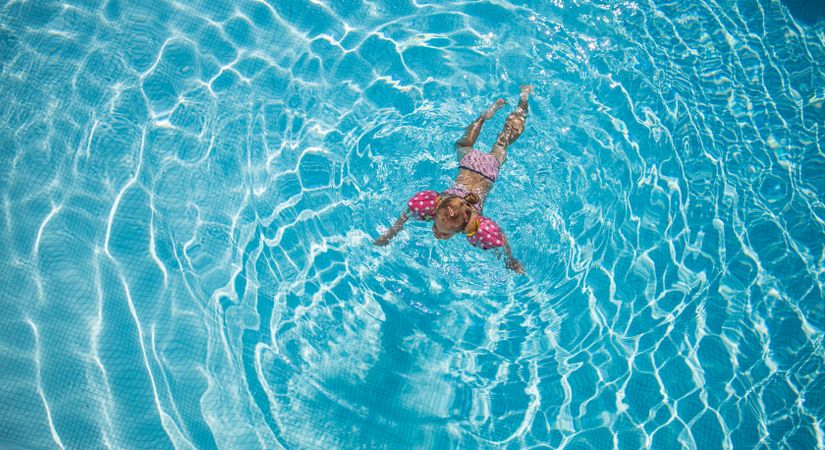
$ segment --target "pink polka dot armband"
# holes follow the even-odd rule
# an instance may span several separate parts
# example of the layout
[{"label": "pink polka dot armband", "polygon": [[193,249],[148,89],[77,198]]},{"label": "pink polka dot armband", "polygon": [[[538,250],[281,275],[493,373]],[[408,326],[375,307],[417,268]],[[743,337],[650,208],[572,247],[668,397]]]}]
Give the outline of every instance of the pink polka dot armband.
[{"label": "pink polka dot armband", "polygon": [[481,216],[479,219],[479,228],[473,233],[467,235],[467,239],[473,246],[485,249],[498,248],[504,246],[504,237],[502,232],[498,225],[491,219]]},{"label": "pink polka dot armband", "polygon": [[429,190],[419,192],[412,197],[407,203],[409,210],[422,220],[429,220],[433,219],[438,203],[438,192]]}]

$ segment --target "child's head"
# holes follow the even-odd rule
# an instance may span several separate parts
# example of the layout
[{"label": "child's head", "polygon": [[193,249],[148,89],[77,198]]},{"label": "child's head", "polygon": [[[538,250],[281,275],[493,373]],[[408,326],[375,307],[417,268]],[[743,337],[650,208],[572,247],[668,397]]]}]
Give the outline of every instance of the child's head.
[{"label": "child's head", "polygon": [[475,193],[469,193],[464,198],[453,196],[447,197],[441,201],[436,209],[434,216],[433,234],[438,239],[448,239],[465,229],[472,215],[473,211],[472,204],[478,203],[479,199]]}]

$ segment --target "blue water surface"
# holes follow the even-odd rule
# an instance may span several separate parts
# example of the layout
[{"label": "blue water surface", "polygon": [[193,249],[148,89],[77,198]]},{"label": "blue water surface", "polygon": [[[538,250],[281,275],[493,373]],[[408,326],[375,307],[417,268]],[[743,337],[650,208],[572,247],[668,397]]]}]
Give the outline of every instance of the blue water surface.
[{"label": "blue water surface", "polygon": [[[635,449],[824,448],[825,436],[825,22],[798,19],[778,0],[695,1],[525,0],[478,1],[342,0],[6,0],[0,10],[0,447],[11,449],[173,448],[188,449]],[[417,190],[447,188],[458,167],[452,144],[474,118],[499,96],[510,102],[484,129],[476,148],[489,149],[524,83],[536,87],[525,132],[513,145],[484,211],[502,226],[528,275],[511,274],[493,254],[473,249],[459,238],[436,242],[427,224],[411,223],[386,248],[372,245]]]}]

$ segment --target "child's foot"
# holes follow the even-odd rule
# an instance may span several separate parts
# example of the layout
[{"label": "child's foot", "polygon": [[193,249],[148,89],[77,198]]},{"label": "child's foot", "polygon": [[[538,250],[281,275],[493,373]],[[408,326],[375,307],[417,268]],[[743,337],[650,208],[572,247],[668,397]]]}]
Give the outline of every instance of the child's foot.
[{"label": "child's foot", "polygon": [[522,102],[526,102],[529,97],[534,91],[532,85],[528,85],[526,84],[520,86],[520,101]]},{"label": "child's foot", "polygon": [[506,99],[499,98],[496,102],[487,109],[482,115],[485,120],[488,120],[492,118],[494,114],[506,104]]}]

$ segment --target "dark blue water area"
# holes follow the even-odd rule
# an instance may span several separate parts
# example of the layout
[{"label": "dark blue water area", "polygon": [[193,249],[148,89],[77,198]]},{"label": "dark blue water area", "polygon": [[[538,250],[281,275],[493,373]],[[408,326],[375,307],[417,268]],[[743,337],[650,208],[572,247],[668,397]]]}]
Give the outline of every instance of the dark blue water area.
[{"label": "dark blue water area", "polygon": [[821,23],[825,18],[825,0],[782,0],[782,2],[788,9],[794,18],[804,23],[813,25]]}]

